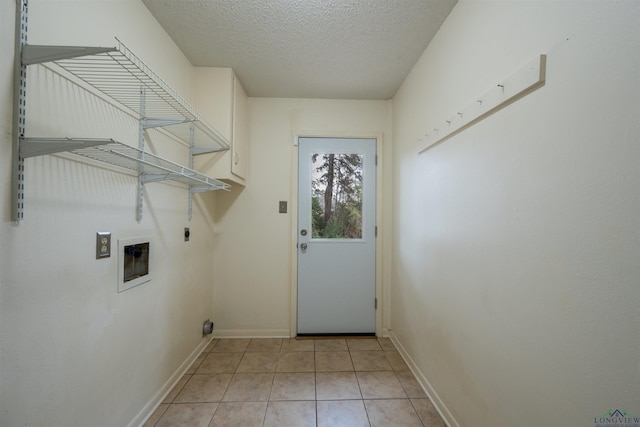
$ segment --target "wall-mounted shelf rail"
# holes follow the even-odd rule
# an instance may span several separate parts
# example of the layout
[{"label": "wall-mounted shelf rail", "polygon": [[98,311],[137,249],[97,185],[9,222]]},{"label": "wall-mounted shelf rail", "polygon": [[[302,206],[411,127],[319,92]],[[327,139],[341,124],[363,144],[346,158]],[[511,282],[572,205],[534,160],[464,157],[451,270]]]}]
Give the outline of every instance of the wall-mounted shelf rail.
[{"label": "wall-mounted shelf rail", "polygon": [[[193,193],[230,188],[228,184],[206,176],[192,169],[194,155],[230,149],[229,141],[201,117],[190,104],[116,38],[116,47],[61,46],[27,45],[27,20],[28,0],[19,0],[16,10],[16,24],[14,80],[13,164],[12,179],[12,221],[20,221],[23,217],[24,203],[24,158],[63,152],[67,152],[134,171],[138,174],[138,196],[137,221],[142,219],[143,185],[150,182],[172,180],[189,186],[189,219],[191,219]],[[75,78],[107,96],[135,116],[139,123],[138,148],[110,139],[54,138],[28,136],[26,130],[26,92],[27,66],[45,63],[54,63]],[[189,146],[189,168],[144,151],[144,134],[147,129],[161,127]]]}]

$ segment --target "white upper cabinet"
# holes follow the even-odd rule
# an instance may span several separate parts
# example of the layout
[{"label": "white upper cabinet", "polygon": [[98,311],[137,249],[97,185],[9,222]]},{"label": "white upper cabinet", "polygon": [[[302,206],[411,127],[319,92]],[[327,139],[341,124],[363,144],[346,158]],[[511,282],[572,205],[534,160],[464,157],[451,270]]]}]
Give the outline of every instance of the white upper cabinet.
[{"label": "white upper cabinet", "polygon": [[218,179],[245,186],[248,176],[248,98],[244,89],[231,68],[219,68],[197,67],[194,72],[194,104],[204,117],[230,141],[230,149],[226,151],[201,155],[195,159],[195,169]]}]

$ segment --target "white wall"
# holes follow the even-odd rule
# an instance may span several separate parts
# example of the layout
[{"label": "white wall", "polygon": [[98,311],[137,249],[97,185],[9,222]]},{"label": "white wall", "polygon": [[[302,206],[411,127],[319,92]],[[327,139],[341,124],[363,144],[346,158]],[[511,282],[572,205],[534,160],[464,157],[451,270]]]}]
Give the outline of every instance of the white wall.
[{"label": "white wall", "polygon": [[[187,221],[187,188],[161,183],[145,185],[143,221],[135,222],[136,177],[61,156],[43,156],[26,160],[25,219],[17,225],[10,222],[11,121],[12,60],[2,60],[0,70],[0,157],[2,214],[0,232],[0,425],[103,426],[136,425],[161,397],[188,362],[207,341],[201,337],[202,321],[212,315],[212,280],[211,256],[214,244],[214,198],[195,198],[193,221]],[[116,1],[31,1],[29,9],[29,43],[38,44],[113,46],[115,35],[186,97],[190,97],[192,67],[144,7],[138,0]],[[115,137],[137,147],[137,122],[125,113],[68,84],[56,74],[40,66],[30,66],[27,107],[27,130],[31,136],[53,135]],[[150,234],[156,239],[151,250],[155,276],[150,283],[117,294],[117,239]],[[13,58],[13,31],[14,1],[1,1],[1,58]],[[185,162],[188,148],[170,143],[156,132],[149,132],[148,148],[175,161]],[[112,232],[112,258],[95,260],[95,232]],[[183,242],[183,227],[191,227],[191,242]]]},{"label": "white wall", "polygon": [[[250,113],[249,175],[246,188],[235,186],[230,193],[217,193],[216,220],[221,231],[216,237],[214,264],[215,275],[214,294],[214,306],[217,334],[221,336],[289,336],[292,312],[291,293],[295,291],[295,282],[292,278],[292,230],[296,220],[294,193],[296,186],[292,169],[297,158],[297,150],[294,146],[294,135],[311,133],[321,136],[364,136],[379,135],[383,137],[383,162],[390,162],[390,101],[356,101],[250,98]],[[389,209],[381,207],[379,224],[383,230],[386,220],[390,226]],[[278,204],[280,200],[289,201],[289,214],[278,214]],[[389,268],[381,273],[380,288],[382,293],[384,275],[391,272]],[[391,178],[388,166],[383,172],[386,182]],[[389,189],[384,183],[381,193]]]},{"label": "white wall", "polygon": [[[394,98],[394,218],[392,331],[450,423],[465,426],[587,426],[608,410],[618,408],[640,416],[640,164],[640,2],[460,1]],[[440,123],[540,53],[548,54],[547,85],[449,140],[418,155],[415,141],[428,131],[428,123]]]}]

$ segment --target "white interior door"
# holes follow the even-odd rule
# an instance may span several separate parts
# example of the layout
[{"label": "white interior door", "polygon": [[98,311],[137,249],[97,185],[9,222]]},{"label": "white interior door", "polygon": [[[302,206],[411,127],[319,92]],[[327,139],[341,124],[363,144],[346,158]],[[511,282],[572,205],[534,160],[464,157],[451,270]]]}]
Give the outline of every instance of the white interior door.
[{"label": "white interior door", "polygon": [[376,140],[355,138],[299,138],[298,181],[298,297],[297,334],[364,334],[375,333],[375,296],[376,220]]}]

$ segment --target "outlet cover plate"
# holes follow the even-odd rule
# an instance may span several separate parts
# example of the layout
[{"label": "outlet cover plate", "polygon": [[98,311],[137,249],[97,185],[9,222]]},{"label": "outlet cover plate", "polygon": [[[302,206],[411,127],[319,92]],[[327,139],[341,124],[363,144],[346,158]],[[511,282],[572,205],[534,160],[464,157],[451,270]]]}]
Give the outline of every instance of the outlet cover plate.
[{"label": "outlet cover plate", "polygon": [[96,232],[96,259],[107,258],[111,256],[111,232]]}]

